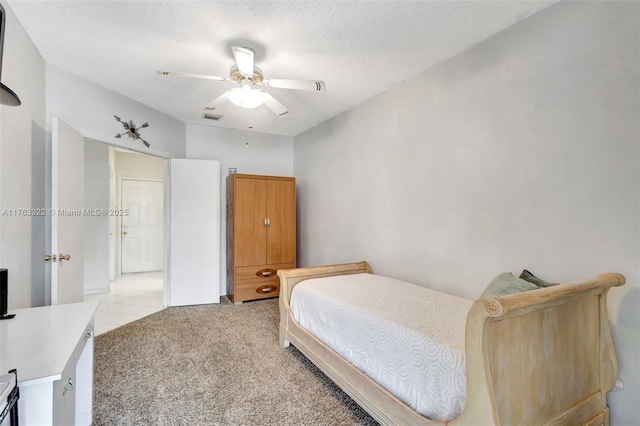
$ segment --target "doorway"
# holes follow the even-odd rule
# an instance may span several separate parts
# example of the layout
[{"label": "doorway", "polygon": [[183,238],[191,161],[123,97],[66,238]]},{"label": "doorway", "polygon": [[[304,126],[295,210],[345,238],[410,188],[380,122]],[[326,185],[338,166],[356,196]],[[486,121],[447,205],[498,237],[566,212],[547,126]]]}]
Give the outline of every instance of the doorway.
[{"label": "doorway", "polygon": [[[163,240],[162,307],[220,303],[220,265],[218,261],[220,252],[220,163],[216,160],[194,159],[177,159],[159,152],[133,152],[129,146],[116,148],[110,144],[88,139],[57,117],[52,117],[51,170],[51,210],[63,212],[55,215],[77,219],[65,222],[64,232],[60,233],[60,223],[51,220],[49,242],[45,249],[51,253],[73,250],[73,260],[65,271],[70,271],[73,276],[60,280],[61,264],[50,262],[47,270],[51,278],[48,289],[52,304],[58,302],[63,291],[71,294],[72,302],[82,301],[86,294],[108,292],[110,280],[110,241],[118,241],[121,236],[121,215],[115,214],[115,220],[110,220],[113,210],[119,208],[117,185],[108,186],[123,176],[120,166],[127,161],[117,161],[117,171],[113,164],[117,154],[136,161],[124,177],[145,178],[140,159],[156,159],[158,174],[157,179],[165,181],[163,187]],[[89,153],[89,142],[100,147],[100,153],[93,160],[92,166],[84,167]],[[85,217],[107,225],[105,232],[98,232],[86,225]],[[72,191],[60,183],[67,181],[79,182],[78,189]],[[77,199],[61,204],[60,197],[69,193],[75,194]],[[85,203],[96,187],[96,206]],[[75,170],[71,177],[60,179],[60,170]],[[66,242],[70,237],[77,243],[72,249]],[[72,256],[65,254],[58,256],[67,263]],[[122,275],[118,265],[114,265],[115,275]],[[106,254],[97,253],[96,247],[106,250]],[[99,172],[87,179],[92,170]],[[64,166],[71,160],[75,166]],[[86,252],[92,253],[84,259]],[[119,252],[112,258],[118,258]],[[92,243],[94,250],[89,250]]]},{"label": "doorway", "polygon": [[151,155],[109,146],[109,167],[111,171],[109,209],[113,213],[110,230],[111,242],[114,246],[115,258],[110,259],[115,274],[111,273],[111,281],[121,274],[141,272],[162,271],[164,267],[163,248],[163,209],[164,159]]},{"label": "doorway", "polygon": [[[179,159],[151,151],[142,153],[130,151],[130,147],[117,148],[99,141],[101,154],[93,158],[96,174],[87,179],[94,167],[84,167],[90,153],[89,142],[95,143],[57,117],[52,118],[51,169],[51,208],[56,215],[51,215],[49,241],[45,248],[48,253],[67,253],[73,249],[73,265],[78,268],[63,268],[73,273],[71,277],[60,279],[62,262],[50,262],[51,267],[46,269],[50,279],[47,290],[52,304],[59,303],[61,294],[69,293],[71,302],[82,301],[84,295],[109,291],[111,241],[118,241],[121,236],[121,215],[114,214],[117,220],[110,220],[112,209],[116,208],[120,196],[108,186],[119,178],[121,162],[117,161],[118,172],[112,165],[117,149],[130,158],[136,156],[130,176],[136,178],[145,177],[137,175],[144,169],[139,158],[157,159],[158,179],[164,180],[163,237],[163,258],[165,262],[162,273],[162,307],[220,303],[220,162],[216,160],[194,159]],[[92,218],[107,226],[107,231],[101,233],[88,226],[84,218]],[[65,221],[64,232],[60,233],[60,222],[53,219],[58,216],[77,218],[75,222]],[[97,188],[95,205],[87,205],[88,195],[93,193],[93,188]],[[76,199],[60,204],[60,197],[69,193],[76,195]],[[80,182],[78,189],[70,190],[63,184],[69,181]],[[66,262],[71,261],[71,254],[55,256]],[[63,179],[60,174],[61,170],[68,172]],[[61,168],[62,158],[67,165]],[[194,239],[193,234],[203,237]],[[67,243],[70,238],[74,244]]]},{"label": "doorway", "polygon": [[85,301],[101,301],[95,316],[95,333],[100,334],[164,309],[163,298],[164,287],[163,224],[163,200],[164,158],[114,147],[102,142],[85,139],[85,209],[104,209],[109,212],[108,217],[91,217],[89,222],[85,221],[85,257],[93,262],[85,264]]}]

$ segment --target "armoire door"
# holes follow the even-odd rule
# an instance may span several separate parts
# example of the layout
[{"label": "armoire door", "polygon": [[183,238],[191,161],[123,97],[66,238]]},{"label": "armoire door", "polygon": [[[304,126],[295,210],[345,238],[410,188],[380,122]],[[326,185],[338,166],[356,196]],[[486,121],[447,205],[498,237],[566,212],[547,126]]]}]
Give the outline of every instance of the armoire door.
[{"label": "armoire door", "polygon": [[266,264],[292,263],[296,262],[296,214],[295,181],[289,180],[268,180],[266,183],[266,191],[267,195],[266,200],[268,222],[267,233],[267,257]]},{"label": "armoire door", "polygon": [[265,223],[267,216],[267,181],[259,179],[248,179],[243,178],[235,180],[234,221],[234,231],[235,249],[234,254],[235,266],[264,265],[267,260],[267,230]]}]

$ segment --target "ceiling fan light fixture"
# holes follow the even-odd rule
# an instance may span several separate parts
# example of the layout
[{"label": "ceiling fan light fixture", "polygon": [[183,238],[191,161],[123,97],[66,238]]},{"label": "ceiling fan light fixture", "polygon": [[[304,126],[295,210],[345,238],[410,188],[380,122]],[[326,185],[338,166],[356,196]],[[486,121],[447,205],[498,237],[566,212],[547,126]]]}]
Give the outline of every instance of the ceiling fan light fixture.
[{"label": "ceiling fan light fixture", "polygon": [[244,85],[240,88],[229,89],[228,100],[238,107],[249,109],[255,108],[261,105],[265,102],[265,91],[251,88],[249,85]]},{"label": "ceiling fan light fixture", "polygon": [[236,63],[231,66],[228,78],[180,72],[166,71],[158,71],[158,74],[166,76],[176,76],[207,79],[221,81],[232,81],[238,83],[240,87],[229,89],[210,102],[204,107],[205,113],[216,110],[229,101],[236,106],[247,109],[253,109],[263,104],[279,117],[287,116],[290,112],[266,90],[258,89],[261,85],[276,88],[309,91],[324,91],[326,87],[324,81],[316,80],[265,79],[262,70],[254,65],[255,53],[253,49],[246,47],[231,46]]}]

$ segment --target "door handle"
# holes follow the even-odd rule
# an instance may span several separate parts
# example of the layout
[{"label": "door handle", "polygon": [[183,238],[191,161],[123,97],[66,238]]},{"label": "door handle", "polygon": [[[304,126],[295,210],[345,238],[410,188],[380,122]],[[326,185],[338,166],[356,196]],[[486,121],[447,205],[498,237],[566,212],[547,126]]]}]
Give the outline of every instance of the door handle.
[{"label": "door handle", "polygon": [[64,254],[60,253],[59,255],[45,255],[44,258],[45,261],[57,262],[68,261],[72,258],[69,254]]},{"label": "door handle", "polygon": [[127,231],[123,231],[122,234],[122,235],[126,235],[129,233]]}]

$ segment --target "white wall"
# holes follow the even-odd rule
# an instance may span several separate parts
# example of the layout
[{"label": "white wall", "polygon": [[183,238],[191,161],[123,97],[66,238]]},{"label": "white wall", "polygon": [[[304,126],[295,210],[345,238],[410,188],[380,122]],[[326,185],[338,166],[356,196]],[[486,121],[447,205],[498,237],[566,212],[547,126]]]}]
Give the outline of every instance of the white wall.
[{"label": "white wall", "polygon": [[115,156],[115,165],[117,178],[132,178],[158,180],[163,180],[163,172],[164,162],[162,158],[141,154],[116,151]]},{"label": "white wall", "polygon": [[187,137],[186,158],[195,159],[211,159],[220,161],[221,177],[220,199],[221,235],[220,247],[221,295],[227,295],[226,286],[226,178],[229,167],[235,167],[238,173],[283,176],[293,176],[293,157],[292,138],[287,136],[281,136],[259,133],[249,133],[248,138],[248,147],[246,146],[247,138],[247,132],[199,125],[187,124]]},{"label": "white wall", "polygon": [[0,218],[0,267],[9,269],[9,291],[8,304],[9,310],[45,304],[44,286],[45,265],[44,260],[44,231],[46,216],[12,216],[10,210],[25,208],[44,208],[45,132],[45,63],[6,2],[2,1],[6,14],[6,23],[1,82],[16,92],[23,104],[17,107],[0,106],[0,210],[5,212]]},{"label": "white wall", "polygon": [[470,298],[477,298],[489,282],[502,271],[520,273],[523,267],[550,281],[585,279],[609,270],[626,274],[627,285],[610,291],[610,316],[625,389],[609,393],[612,426],[639,424],[640,378],[640,226],[640,105],[640,2],[561,2],[346,113],[294,138],[294,172],[298,181],[299,261],[302,266],[368,259],[374,271]]},{"label": "white wall", "polygon": [[[51,117],[59,117],[87,137],[114,145],[168,157],[183,158],[185,153],[185,123],[101,86],[51,65],[46,64],[46,84],[47,130],[51,130]],[[152,145],[147,149],[140,140],[136,141],[128,137],[117,139],[115,135],[124,131],[122,125],[115,120],[114,115],[126,121],[133,120],[136,125],[141,125],[147,121],[150,126],[141,130],[141,136]]]},{"label": "white wall", "polygon": [[[109,223],[110,217],[104,215],[84,216],[84,293],[109,292]],[[110,183],[109,148],[106,144],[86,139],[84,150],[85,162],[84,209],[101,209],[105,211],[109,211]]]}]

